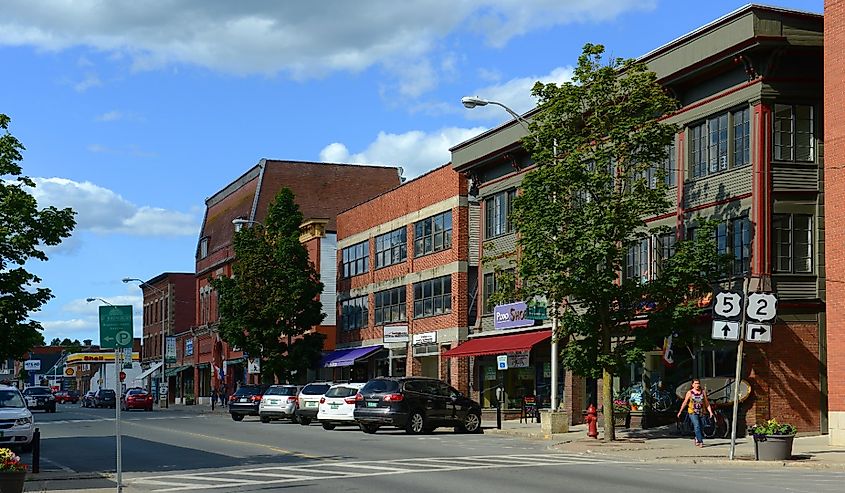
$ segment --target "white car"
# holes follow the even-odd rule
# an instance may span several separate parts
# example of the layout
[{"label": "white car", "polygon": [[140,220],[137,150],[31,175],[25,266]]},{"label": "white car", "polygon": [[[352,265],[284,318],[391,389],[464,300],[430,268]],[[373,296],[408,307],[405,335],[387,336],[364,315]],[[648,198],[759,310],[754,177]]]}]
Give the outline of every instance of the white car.
[{"label": "white car", "polygon": [[0,385],[0,446],[16,446],[27,452],[32,449],[34,428],[32,414],[29,410],[23,397],[19,390],[13,386]]},{"label": "white car", "polygon": [[294,385],[271,385],[264,393],[259,406],[259,416],[262,423],[268,423],[272,420],[277,419],[288,419],[295,420],[295,411],[297,407],[297,397],[301,387]]},{"label": "white car", "polygon": [[354,414],[357,393],[366,383],[345,383],[334,385],[330,388],[319,401],[319,406],[317,415],[317,419],[326,430],[332,430],[338,425],[355,425]]}]

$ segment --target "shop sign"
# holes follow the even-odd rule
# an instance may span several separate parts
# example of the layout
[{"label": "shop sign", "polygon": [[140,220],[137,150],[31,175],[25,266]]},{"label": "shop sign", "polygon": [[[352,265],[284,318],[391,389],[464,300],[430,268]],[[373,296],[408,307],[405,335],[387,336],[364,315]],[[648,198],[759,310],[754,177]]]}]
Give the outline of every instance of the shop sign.
[{"label": "shop sign", "polygon": [[76,376],[76,369],[75,367],[67,366],[64,370],[64,375],[65,377],[69,377],[71,378]]},{"label": "shop sign", "polygon": [[408,325],[393,325],[389,326],[385,326],[383,332],[383,343],[407,343],[409,340],[408,329]]},{"label": "shop sign", "polygon": [[548,305],[545,297],[535,297],[527,303],[527,311],[526,318],[532,320],[539,320],[543,321],[548,319]]},{"label": "shop sign", "polygon": [[507,355],[507,363],[509,368],[524,368],[529,367],[529,352],[523,353],[512,353]]},{"label": "shop sign", "polygon": [[248,361],[248,374],[261,374],[261,362],[260,358],[249,358]]},{"label": "shop sign", "polygon": [[185,356],[192,356],[194,353],[194,343],[193,338],[187,338],[189,339],[185,339]]},{"label": "shop sign", "polygon": [[433,344],[437,342],[437,332],[425,332],[427,333],[414,334],[412,343],[415,345]]},{"label": "shop sign", "polygon": [[551,364],[550,362],[547,362],[543,363],[543,378],[551,378]]},{"label": "shop sign", "polygon": [[32,359],[24,362],[24,369],[27,371],[37,371],[41,370],[41,361],[39,360]]},{"label": "shop sign", "polygon": [[485,367],[485,371],[484,380],[487,381],[496,380],[497,378],[496,368],[492,366],[487,366]]},{"label": "shop sign", "polygon": [[166,336],[165,353],[165,359],[167,363],[176,363],[177,359],[176,352],[176,337],[172,336]]},{"label": "shop sign", "polygon": [[508,368],[508,356],[506,355],[498,355],[497,358],[497,369],[500,370],[507,370]]},{"label": "shop sign", "polygon": [[497,305],[494,309],[494,328],[498,330],[523,327],[534,326],[534,320],[528,319],[527,314],[528,308],[526,302],[518,302],[502,305]]}]

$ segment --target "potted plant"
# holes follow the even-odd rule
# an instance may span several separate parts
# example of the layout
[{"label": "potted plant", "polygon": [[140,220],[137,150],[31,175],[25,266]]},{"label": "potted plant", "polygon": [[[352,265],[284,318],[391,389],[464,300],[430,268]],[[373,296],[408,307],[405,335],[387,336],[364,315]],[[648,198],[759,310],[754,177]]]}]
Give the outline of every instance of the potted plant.
[{"label": "potted plant", "polygon": [[20,462],[20,457],[7,448],[0,448],[0,493],[22,493],[26,476],[27,466]]},{"label": "potted plant", "polygon": [[795,427],[790,424],[780,423],[775,419],[770,419],[763,424],[749,427],[749,433],[753,435],[755,446],[755,460],[786,460],[791,458],[792,452],[793,441],[797,431]]},{"label": "potted plant", "polygon": [[621,399],[614,399],[613,405],[614,425],[617,427],[629,427],[631,406],[628,401]]}]

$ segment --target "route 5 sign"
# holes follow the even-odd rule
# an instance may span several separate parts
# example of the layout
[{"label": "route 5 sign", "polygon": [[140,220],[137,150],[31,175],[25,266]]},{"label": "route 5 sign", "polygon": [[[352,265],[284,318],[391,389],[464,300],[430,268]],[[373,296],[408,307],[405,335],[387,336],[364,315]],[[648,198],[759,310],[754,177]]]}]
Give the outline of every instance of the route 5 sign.
[{"label": "route 5 sign", "polygon": [[721,291],[716,294],[713,308],[715,317],[722,318],[733,319],[741,316],[743,297],[741,292],[727,291]]},{"label": "route 5 sign", "polygon": [[771,293],[752,293],[748,295],[748,304],[746,308],[746,314],[749,319],[759,322],[770,322],[774,321],[777,315],[777,298],[775,294]]}]

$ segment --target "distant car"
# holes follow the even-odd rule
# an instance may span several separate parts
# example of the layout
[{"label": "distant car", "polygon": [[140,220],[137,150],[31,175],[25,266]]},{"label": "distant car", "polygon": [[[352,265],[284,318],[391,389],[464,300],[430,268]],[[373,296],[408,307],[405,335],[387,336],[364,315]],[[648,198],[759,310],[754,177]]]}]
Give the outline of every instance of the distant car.
[{"label": "distant car", "polygon": [[127,390],[125,394],[121,397],[121,409],[128,411],[132,409],[141,409],[145,411],[152,411],[153,407],[153,397],[144,388],[133,388]]},{"label": "distant car", "polygon": [[354,420],[354,414],[357,392],[366,384],[362,383],[346,383],[334,385],[328,390],[320,400],[316,418],[325,430],[332,430],[338,425],[358,425]]},{"label": "distant car", "polygon": [[300,386],[292,385],[271,385],[264,393],[259,405],[259,416],[262,423],[268,423],[272,420],[279,419],[288,419],[295,420],[295,411],[297,407],[297,396],[301,388]]},{"label": "distant car", "polygon": [[370,380],[356,395],[355,419],[365,433],[375,433],[381,425],[390,425],[403,428],[410,434],[418,434],[430,432],[439,427],[452,426],[456,432],[476,433],[481,432],[481,409],[478,403],[464,396],[458,391],[440,380],[421,377],[407,377],[397,378],[383,377]]},{"label": "distant car", "polygon": [[42,410],[51,413],[56,413],[56,400],[50,387],[38,386],[32,386],[23,390],[23,395],[30,410]]},{"label": "distant car", "polygon": [[100,389],[95,392],[93,399],[93,407],[98,408],[115,408],[116,404],[116,394],[114,390],[110,389]]},{"label": "distant car", "polygon": [[24,397],[18,389],[12,386],[0,385],[0,447],[16,446],[27,452],[32,449],[33,435],[33,416],[26,404]]},{"label": "distant car", "polygon": [[303,387],[298,396],[298,407],[295,413],[300,424],[305,426],[309,425],[313,419],[316,419],[320,400],[333,384],[333,382],[314,382]]},{"label": "distant car", "polygon": [[71,403],[75,404],[80,401],[79,392],[70,390],[72,391],[60,391],[53,393],[57,403]]},{"label": "distant car", "polygon": [[238,421],[242,421],[245,416],[259,416],[259,408],[264,392],[268,389],[269,385],[242,385],[230,398],[228,405],[230,414],[233,420]]},{"label": "distant car", "polygon": [[81,399],[81,406],[84,407],[94,407],[94,396],[96,392],[92,390],[87,392],[86,392],[82,398]]}]

